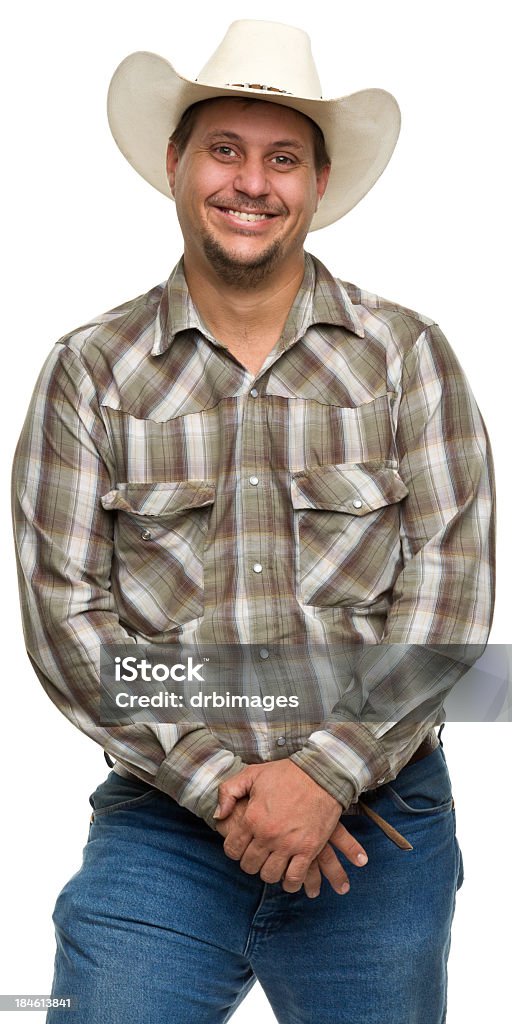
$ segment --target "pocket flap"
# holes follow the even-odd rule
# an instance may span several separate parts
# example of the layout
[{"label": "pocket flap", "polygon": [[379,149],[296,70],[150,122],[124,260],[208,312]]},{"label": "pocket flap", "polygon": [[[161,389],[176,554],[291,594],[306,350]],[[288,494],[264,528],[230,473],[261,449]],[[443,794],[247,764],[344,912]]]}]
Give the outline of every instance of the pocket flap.
[{"label": "pocket flap", "polygon": [[408,495],[408,489],[396,470],[378,463],[328,465],[294,474],[291,483],[291,495],[293,507],[297,509],[320,509],[344,512],[360,516],[384,506],[398,502]]},{"label": "pocket flap", "polygon": [[123,511],[142,516],[159,516],[170,515],[186,509],[198,508],[212,504],[215,499],[215,484],[210,481],[181,481],[177,482],[160,482],[140,484],[120,483],[117,487],[101,497],[101,502],[105,510]]}]

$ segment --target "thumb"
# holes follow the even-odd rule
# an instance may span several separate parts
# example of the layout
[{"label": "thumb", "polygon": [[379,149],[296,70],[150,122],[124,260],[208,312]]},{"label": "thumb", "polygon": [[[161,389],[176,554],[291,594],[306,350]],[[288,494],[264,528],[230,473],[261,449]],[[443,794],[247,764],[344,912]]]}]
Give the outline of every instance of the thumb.
[{"label": "thumb", "polygon": [[229,779],[220,785],[218,791],[218,804],[212,818],[219,820],[226,817],[234,810],[237,800],[249,794],[254,780],[250,769],[246,768]]}]

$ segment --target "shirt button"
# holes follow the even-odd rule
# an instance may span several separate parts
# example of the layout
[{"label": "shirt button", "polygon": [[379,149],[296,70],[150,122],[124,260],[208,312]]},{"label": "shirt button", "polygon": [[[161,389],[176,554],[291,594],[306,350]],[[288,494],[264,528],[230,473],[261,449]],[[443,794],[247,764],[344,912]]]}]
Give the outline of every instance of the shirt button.
[{"label": "shirt button", "polygon": [[283,736],[279,736],[277,739],[277,745],[281,747],[282,746],[286,745],[286,738]]},{"label": "shirt button", "polygon": [[264,660],[269,658],[269,652],[266,648],[262,648],[259,652],[260,658]]},{"label": "shirt button", "polygon": [[146,529],[144,529],[141,533],[141,538],[145,541],[149,540],[152,538],[152,534],[150,530]]},{"label": "shirt button", "polygon": [[256,388],[252,388],[250,391],[250,393],[251,397],[255,398],[258,397],[258,391]]},{"label": "shirt button", "polygon": [[261,564],[259,563],[255,563],[253,566],[253,571],[256,573],[261,573],[263,568]]},{"label": "shirt button", "polygon": [[251,485],[255,486],[259,483],[259,479],[258,477],[253,475],[254,476],[250,476],[249,481]]},{"label": "shirt button", "polygon": [[384,777],[382,778],[377,780],[377,785],[380,785],[384,783],[385,782],[385,778]]},{"label": "shirt button", "polygon": [[358,509],[362,507],[362,501],[358,499],[354,499],[352,503],[353,507],[354,507]]}]

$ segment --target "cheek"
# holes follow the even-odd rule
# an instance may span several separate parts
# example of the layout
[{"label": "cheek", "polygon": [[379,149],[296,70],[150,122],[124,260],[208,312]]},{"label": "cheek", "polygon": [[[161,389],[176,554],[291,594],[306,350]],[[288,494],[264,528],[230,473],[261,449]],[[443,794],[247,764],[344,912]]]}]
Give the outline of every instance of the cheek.
[{"label": "cheek", "polygon": [[287,201],[288,208],[293,211],[297,220],[310,219],[315,211],[317,199],[316,189],[298,189],[288,196]]},{"label": "cheek", "polygon": [[213,160],[205,160],[198,166],[193,166],[189,169],[189,173],[185,175],[184,190],[187,194],[189,202],[203,203],[212,197],[220,193],[233,194],[233,173],[232,169]]}]

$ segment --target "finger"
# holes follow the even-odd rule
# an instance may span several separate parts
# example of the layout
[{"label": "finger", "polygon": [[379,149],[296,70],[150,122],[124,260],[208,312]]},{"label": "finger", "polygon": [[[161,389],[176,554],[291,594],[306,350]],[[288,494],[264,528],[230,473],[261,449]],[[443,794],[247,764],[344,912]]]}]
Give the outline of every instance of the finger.
[{"label": "finger", "polygon": [[349,891],[350,886],[347,874],[338,859],[331,846],[326,845],[318,855],[317,859],[319,867],[322,873],[327,879],[332,887],[338,894],[343,895]]},{"label": "finger", "polygon": [[310,898],[316,898],[320,894],[321,884],[321,873],[317,857],[312,863],[311,863],[306,875],[304,883],[305,894]]},{"label": "finger", "polygon": [[364,866],[368,861],[368,857],[365,850],[361,845],[347,830],[344,826],[339,823],[338,824],[329,838],[329,842],[342,852],[350,862],[359,867]]},{"label": "finger", "polygon": [[241,823],[235,823],[228,833],[223,845],[225,854],[231,859],[236,860],[240,860],[253,838],[253,833],[245,826]]},{"label": "finger", "polygon": [[237,800],[242,798],[249,794],[253,783],[253,778],[249,769],[244,770],[221,784],[218,789],[218,803],[215,811],[213,815],[214,819],[224,818],[232,812],[236,804]]},{"label": "finger", "polygon": [[283,889],[288,892],[298,892],[304,882],[309,868],[313,858],[304,856],[303,854],[299,854],[292,857],[284,876],[283,883]]},{"label": "finger", "polygon": [[[240,861],[240,867],[249,874],[257,874],[263,867],[272,855],[268,847],[253,839],[246,849]],[[278,874],[276,881],[282,876]],[[283,867],[286,868],[286,861]],[[280,861],[282,864],[282,857]]]},{"label": "finger", "polygon": [[284,875],[288,864],[288,858],[273,852],[267,858],[260,871],[260,878],[265,882],[271,884],[279,882]]}]

